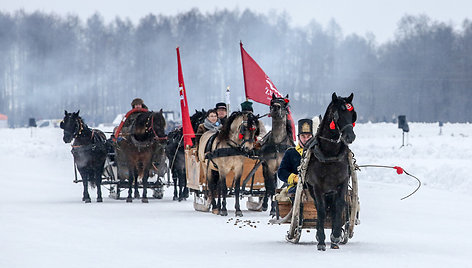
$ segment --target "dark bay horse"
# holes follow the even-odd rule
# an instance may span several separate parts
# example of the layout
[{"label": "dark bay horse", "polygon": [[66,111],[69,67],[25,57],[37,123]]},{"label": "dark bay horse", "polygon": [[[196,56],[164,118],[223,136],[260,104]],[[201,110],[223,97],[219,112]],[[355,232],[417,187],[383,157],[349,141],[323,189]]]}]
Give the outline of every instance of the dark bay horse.
[{"label": "dark bay horse", "polygon": [[107,154],[106,143],[106,137],[102,131],[95,129],[90,129],[83,121],[79,114],[80,110],[77,112],[69,113],[65,110],[65,116],[59,126],[64,130],[63,139],[64,143],[69,143],[74,139],[71,151],[73,155],[75,164],[82,178],[83,186],[84,187],[82,200],[90,204],[91,200],[88,190],[89,182],[92,187],[97,187],[97,202],[103,202],[101,190],[102,175]]},{"label": "dark bay horse", "polygon": [[338,244],[342,241],[342,214],[345,208],[345,197],[347,193],[350,174],[349,167],[348,154],[349,150],[348,145],[352,143],[356,137],[353,130],[357,115],[352,105],[353,94],[346,98],[339,97],[333,92],[331,101],[321,122],[316,135],[306,146],[307,152],[311,154],[306,173],[305,180],[311,196],[314,198],[317,211],[317,229],[316,238],[318,242],[318,250],[326,250],[324,227],[326,218],[328,211],[330,214],[332,223],[331,244],[331,248],[335,249],[339,248]]},{"label": "dark bay horse", "polygon": [[165,131],[165,120],[162,111],[156,112],[142,112],[137,116],[132,124],[130,132],[126,134],[124,139],[119,139],[115,145],[116,156],[116,160],[118,164],[118,176],[120,180],[128,180],[129,186],[127,202],[132,202],[132,191],[133,185],[135,190],[135,197],[139,198],[138,186],[139,184],[138,178],[142,179],[143,192],[142,199],[143,204],[148,202],[147,193],[148,180],[150,171],[154,163],[163,163],[162,158],[166,156],[164,151],[166,138]]},{"label": "dark bay horse", "polygon": [[[265,211],[268,209],[268,199],[274,195],[277,183],[277,170],[281,162],[285,152],[289,148],[295,146],[292,135],[292,125],[288,119],[289,105],[288,95],[284,98],[278,98],[273,94],[270,107],[270,116],[272,120],[272,129],[264,139],[265,141],[262,146],[259,153],[263,160],[263,172],[265,188],[266,188],[265,195],[263,199],[262,210]],[[276,212],[275,207],[275,203],[272,199],[270,214],[275,216]]]},{"label": "dark bay horse", "polygon": [[[255,138],[259,133],[259,124],[258,117],[250,113],[236,112],[232,113],[223,127],[219,132],[209,131],[205,132],[201,137],[198,150],[198,154],[200,161],[204,161],[205,168],[204,171],[207,178],[210,189],[210,194],[213,213],[223,216],[227,216],[226,201],[227,189],[226,178],[229,172],[233,170],[234,176],[235,210],[235,216],[243,216],[242,212],[240,208],[239,199],[240,185],[243,168],[244,160],[252,151],[254,146]],[[216,135],[208,153],[206,152],[207,144],[215,134]],[[211,175],[211,170],[217,170],[218,177]],[[216,194],[218,197],[218,203],[214,202]]]},{"label": "dark bay horse", "polygon": [[[168,133],[168,138],[166,148],[166,154],[169,161],[169,166],[172,173],[173,180],[174,184],[174,193],[173,200],[181,201],[186,199],[189,195],[189,191],[186,184],[185,155],[183,137],[183,130],[181,126]],[[194,114],[190,117],[191,123],[194,133],[197,131],[198,125],[204,122],[206,116],[206,112],[202,108],[201,112],[196,110]]]}]

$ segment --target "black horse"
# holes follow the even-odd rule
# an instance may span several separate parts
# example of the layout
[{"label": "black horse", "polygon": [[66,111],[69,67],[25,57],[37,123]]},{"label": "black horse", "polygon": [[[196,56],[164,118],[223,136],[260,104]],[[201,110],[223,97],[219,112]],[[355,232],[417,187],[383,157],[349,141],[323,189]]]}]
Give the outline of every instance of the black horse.
[{"label": "black horse", "polygon": [[[262,210],[265,211],[268,209],[268,198],[274,196],[277,182],[277,170],[282,160],[285,151],[289,148],[295,146],[292,135],[292,125],[288,119],[289,107],[288,95],[284,98],[278,98],[273,94],[270,107],[270,116],[272,120],[272,129],[263,140],[265,140],[259,152],[263,160],[263,167],[264,183],[266,189],[262,205]],[[275,203],[272,199],[270,215],[276,215]]]},{"label": "black horse", "polygon": [[148,180],[150,171],[152,167],[153,163],[162,163],[162,157],[165,157],[164,148],[165,150],[165,141],[167,138],[165,134],[165,125],[166,123],[161,110],[160,112],[143,112],[138,115],[132,124],[130,132],[125,138],[119,139],[115,145],[116,153],[116,159],[118,166],[118,176],[120,180],[128,180],[129,186],[127,202],[132,202],[132,191],[133,185],[135,190],[135,197],[139,198],[138,187],[138,178],[142,178],[142,185],[143,189],[142,202],[148,203],[147,192]]},{"label": "black horse", "polygon": [[338,244],[342,241],[342,214],[345,208],[345,198],[347,191],[350,174],[349,167],[348,154],[349,150],[348,145],[352,143],[356,137],[353,130],[357,115],[352,105],[353,94],[346,98],[339,97],[333,92],[331,101],[321,122],[316,135],[307,145],[305,149],[311,154],[306,171],[306,178],[307,186],[312,197],[314,198],[317,211],[317,229],[316,238],[318,242],[318,250],[326,250],[324,227],[326,218],[328,212],[330,213],[332,225],[331,242],[331,248],[335,249],[339,248]]},{"label": "black horse", "polygon": [[106,143],[106,137],[102,131],[95,129],[90,129],[83,121],[79,114],[80,110],[75,113],[68,113],[66,110],[64,118],[60,124],[60,127],[64,130],[63,139],[64,143],[69,143],[74,139],[71,151],[73,155],[75,164],[82,178],[83,186],[84,188],[82,200],[90,204],[91,200],[88,190],[88,186],[89,182],[92,187],[97,187],[97,202],[102,202],[101,183],[102,179],[102,175],[107,154]]},{"label": "black horse", "polygon": [[[181,201],[186,199],[189,195],[189,191],[186,185],[185,155],[184,149],[183,134],[183,130],[181,126],[168,133],[168,139],[166,147],[166,154],[169,161],[170,170],[172,171],[172,175],[174,184],[174,193],[173,200],[177,200]],[[201,111],[195,110],[195,112],[190,118],[192,127],[195,133],[197,131],[198,125],[204,122],[206,116],[206,112],[202,109]]]}]

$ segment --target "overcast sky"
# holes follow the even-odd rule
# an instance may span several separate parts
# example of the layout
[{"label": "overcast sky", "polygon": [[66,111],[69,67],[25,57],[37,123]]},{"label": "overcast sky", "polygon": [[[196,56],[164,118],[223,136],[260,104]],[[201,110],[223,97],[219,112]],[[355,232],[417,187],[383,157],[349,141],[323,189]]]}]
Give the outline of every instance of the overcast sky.
[{"label": "overcast sky", "polygon": [[28,12],[38,10],[60,14],[74,13],[85,19],[98,10],[108,22],[116,16],[127,17],[136,23],[141,18],[149,13],[171,15],[187,11],[193,7],[197,7],[203,12],[212,12],[217,9],[227,8],[231,9],[238,8],[242,11],[246,8],[267,14],[272,11],[279,13],[285,11],[290,15],[292,24],[296,26],[303,26],[307,24],[313,19],[325,26],[333,17],[343,29],[344,34],[356,33],[363,36],[368,32],[372,32],[380,43],[392,38],[398,21],[403,15],[408,14],[412,15],[425,14],[436,20],[450,23],[456,27],[460,27],[465,18],[471,18],[472,0],[395,0],[389,1],[373,0],[257,0],[124,0],[0,0],[0,10],[10,12],[22,8]]}]

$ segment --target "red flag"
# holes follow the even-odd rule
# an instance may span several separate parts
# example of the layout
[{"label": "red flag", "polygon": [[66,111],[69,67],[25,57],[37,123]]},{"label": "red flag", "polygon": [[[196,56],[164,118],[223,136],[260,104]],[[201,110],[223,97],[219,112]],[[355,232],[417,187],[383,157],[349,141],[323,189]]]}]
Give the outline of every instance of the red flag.
[{"label": "red flag", "polygon": [[195,136],[191,123],[189,113],[185,87],[184,82],[181,64],[180,56],[179,47],[176,48],[177,53],[178,69],[178,78],[180,97],[181,108],[184,142],[185,148],[187,145],[192,146],[193,144],[191,138],[194,138]]},{"label": "red flag", "polygon": [[[243,72],[245,88],[246,97],[255,101],[263,104],[270,105],[273,93],[278,99],[283,97],[281,93],[277,90],[275,86],[270,79],[256,62],[245,50],[243,46],[242,42],[240,42],[241,55],[242,59]],[[296,140],[295,128],[293,119],[291,115],[290,109],[289,108],[288,118],[292,125],[292,131],[293,139]]]}]

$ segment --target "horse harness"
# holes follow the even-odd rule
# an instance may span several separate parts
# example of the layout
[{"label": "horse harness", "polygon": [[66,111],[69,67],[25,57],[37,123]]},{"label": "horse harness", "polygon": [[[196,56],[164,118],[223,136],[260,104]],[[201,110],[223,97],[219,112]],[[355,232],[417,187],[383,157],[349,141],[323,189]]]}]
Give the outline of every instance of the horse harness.
[{"label": "horse harness", "polygon": [[[91,129],[91,138],[90,136],[91,143],[86,145],[72,145],[71,144],[72,150],[71,149],[72,154],[75,154],[86,151],[93,151],[91,152],[97,151],[106,150],[105,142],[106,144],[106,138],[99,133],[96,135],[94,133],[98,131],[94,129]],[[82,124],[80,124],[80,130],[77,135],[73,136],[75,138],[79,137],[82,134],[83,128]]]},{"label": "horse harness", "polygon": [[294,146],[287,144],[287,141],[289,141],[289,137],[290,136],[286,135],[283,141],[279,143],[275,143],[273,140],[272,130],[267,134],[268,138],[266,141],[262,146],[258,155],[262,156],[262,155],[266,154],[270,154],[273,153],[273,155],[263,158],[270,159],[276,159],[279,153],[283,153],[288,149]]}]

